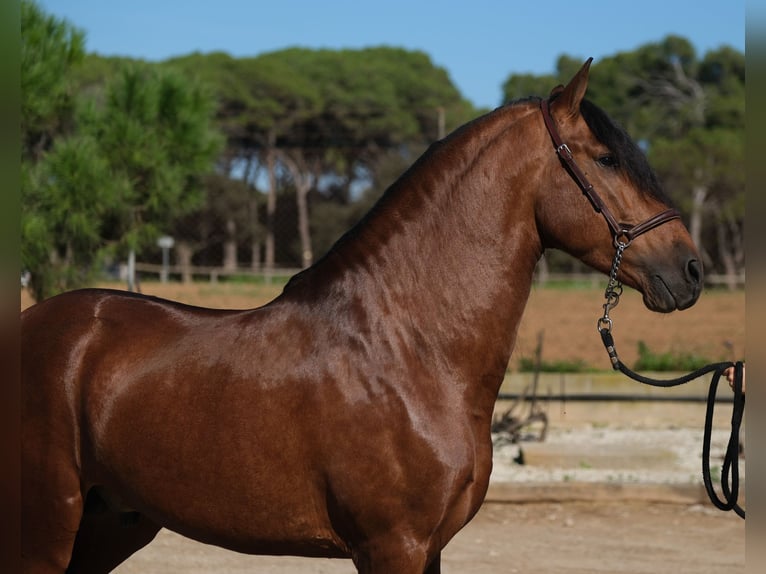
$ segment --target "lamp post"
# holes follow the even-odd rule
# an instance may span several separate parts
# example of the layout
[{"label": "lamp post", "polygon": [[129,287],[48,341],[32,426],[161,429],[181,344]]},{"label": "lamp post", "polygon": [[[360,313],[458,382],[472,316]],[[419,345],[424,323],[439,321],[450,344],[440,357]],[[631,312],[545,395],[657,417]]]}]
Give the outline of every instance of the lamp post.
[{"label": "lamp post", "polygon": [[157,244],[162,250],[162,268],[160,277],[161,283],[167,283],[169,271],[169,251],[174,245],[174,238],[169,236],[162,236],[157,239]]}]

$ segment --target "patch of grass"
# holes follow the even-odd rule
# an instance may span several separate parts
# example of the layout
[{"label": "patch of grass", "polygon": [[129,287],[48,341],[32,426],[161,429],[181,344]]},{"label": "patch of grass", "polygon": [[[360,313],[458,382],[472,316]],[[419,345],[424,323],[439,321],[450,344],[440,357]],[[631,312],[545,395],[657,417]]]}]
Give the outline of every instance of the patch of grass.
[{"label": "patch of grass", "polygon": [[[589,366],[582,360],[579,359],[575,360],[542,361],[538,367],[540,372],[553,373],[574,373],[595,372],[596,370]],[[535,359],[522,357],[519,360],[519,372],[534,372],[538,369]]]},{"label": "patch of grass", "polygon": [[676,353],[672,352],[656,353],[650,350],[647,344],[643,341],[638,341],[638,348],[639,358],[635,363],[633,369],[637,371],[641,370],[662,372],[663,371],[693,371],[706,365],[711,362],[708,357],[704,357],[690,353]]},{"label": "patch of grass", "polygon": [[275,273],[273,275],[269,276],[262,274],[257,275],[247,274],[238,275],[240,274],[222,275],[218,280],[223,283],[250,285],[277,285],[284,286],[293,274]]}]

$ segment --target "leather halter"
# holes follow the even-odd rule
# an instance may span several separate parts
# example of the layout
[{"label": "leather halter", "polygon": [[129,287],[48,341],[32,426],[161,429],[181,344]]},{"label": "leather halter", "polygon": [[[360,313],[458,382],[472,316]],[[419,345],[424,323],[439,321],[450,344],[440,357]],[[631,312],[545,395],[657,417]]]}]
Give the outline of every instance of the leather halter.
[{"label": "leather halter", "polygon": [[569,173],[589,200],[597,213],[601,213],[605,219],[612,233],[615,245],[627,245],[638,236],[666,222],[680,218],[680,213],[675,209],[670,208],[665,210],[637,225],[632,225],[618,222],[575,161],[571,150],[561,138],[556,127],[550,111],[550,99],[541,99],[540,104],[541,111],[547,129],[553,141],[557,153]]}]

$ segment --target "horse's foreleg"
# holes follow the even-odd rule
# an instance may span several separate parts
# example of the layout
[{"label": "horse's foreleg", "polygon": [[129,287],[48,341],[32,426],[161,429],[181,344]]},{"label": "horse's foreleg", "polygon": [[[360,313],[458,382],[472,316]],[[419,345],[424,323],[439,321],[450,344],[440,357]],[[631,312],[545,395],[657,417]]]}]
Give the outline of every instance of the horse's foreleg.
[{"label": "horse's foreleg", "polygon": [[441,570],[440,565],[440,554],[437,555],[431,562],[425,571],[425,574],[440,574]]},{"label": "horse's foreleg", "polygon": [[391,547],[376,545],[353,553],[353,560],[360,574],[383,574],[393,572],[404,574],[440,574],[440,553],[433,557],[428,556],[424,546],[404,543]]},{"label": "horse's foreleg", "polygon": [[160,527],[139,513],[123,513],[112,511],[99,498],[97,494],[91,492],[88,497],[86,506],[73,550],[69,571],[86,574],[98,574],[110,572],[131,555],[152,541]]},{"label": "horse's foreleg", "polygon": [[63,574],[68,566],[82,512],[83,505],[77,472],[62,465],[51,465],[47,468],[41,463],[49,453],[43,450],[41,456],[27,456],[22,466],[22,572],[39,574],[50,573]]}]

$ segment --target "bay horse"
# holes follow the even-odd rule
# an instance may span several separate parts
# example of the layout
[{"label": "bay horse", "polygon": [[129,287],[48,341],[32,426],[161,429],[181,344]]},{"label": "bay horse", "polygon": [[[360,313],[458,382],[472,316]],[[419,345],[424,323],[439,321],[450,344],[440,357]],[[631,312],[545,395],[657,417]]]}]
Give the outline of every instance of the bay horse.
[{"label": "bay horse", "polygon": [[314,265],[293,277],[272,303],[250,310],[212,310],[115,290],[91,289],[68,292],[37,304],[22,314],[23,425],[22,442],[23,563],[25,572],[107,572],[148,543],[163,526],[195,540],[243,553],[350,558],[360,573],[439,573],[441,549],[478,511],[487,491],[492,464],[491,419],[539,258],[547,248],[560,248],[600,271],[608,274],[616,241],[632,242],[619,267],[619,280],[641,292],[647,308],[661,313],[689,307],[698,299],[702,283],[700,258],[686,229],[664,194],[638,146],[597,107],[585,98],[590,59],[566,86],[557,87],[548,99],[532,98],[513,102],[472,121],[431,146],[384,194],[375,207]]}]

